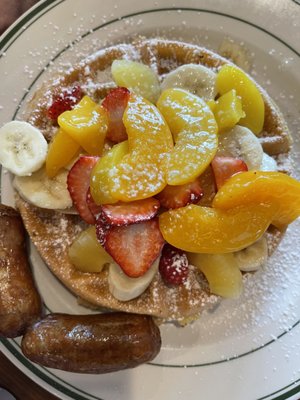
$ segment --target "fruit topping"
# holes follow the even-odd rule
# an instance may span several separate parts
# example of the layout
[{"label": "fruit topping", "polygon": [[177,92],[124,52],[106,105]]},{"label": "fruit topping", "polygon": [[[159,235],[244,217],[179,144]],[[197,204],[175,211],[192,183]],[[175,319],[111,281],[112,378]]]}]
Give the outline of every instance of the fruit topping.
[{"label": "fruit topping", "polygon": [[116,227],[111,227],[106,234],[105,247],[106,251],[110,254],[115,261],[129,277],[136,278],[145,274],[159,255],[164,242],[163,238],[160,232],[157,218],[152,220],[124,226]]},{"label": "fruit topping", "polygon": [[102,247],[103,245],[104,247],[106,240],[106,238],[108,233],[111,228],[110,224],[108,224],[104,216],[103,215],[102,210],[96,217],[95,215],[96,221],[95,225],[96,229],[96,235],[98,240]]},{"label": "fruit topping", "polygon": [[213,204],[214,207],[225,210],[240,206],[241,205],[248,208],[254,204],[262,204],[277,205],[278,209],[271,222],[279,229],[294,221],[300,214],[300,182],[289,176],[283,173],[278,172],[258,171],[249,171],[242,174],[238,174],[229,179],[218,192],[214,199]]},{"label": "fruit topping", "polygon": [[167,185],[156,197],[159,201],[161,206],[167,209],[173,209],[185,206],[189,204],[197,204],[203,195],[203,191],[201,187],[199,179],[196,179],[194,182],[188,183],[184,185],[174,186]]},{"label": "fruit topping", "polygon": [[208,166],[216,153],[218,144],[217,131],[217,125],[213,113],[204,101],[200,98],[184,90],[175,88],[165,90],[161,95],[158,101],[157,106],[169,125],[175,141],[175,147],[170,153],[165,162],[166,181],[170,185],[180,185],[194,181]]},{"label": "fruit topping", "polygon": [[101,155],[103,150],[104,142],[108,127],[108,117],[107,112],[102,106],[95,103],[92,99],[85,95],[80,102],[70,111],[66,111],[59,116],[58,121],[59,126],[68,134],[90,155]]},{"label": "fruit topping", "polygon": [[187,280],[189,269],[189,265],[187,256],[184,251],[183,251],[168,244],[166,244],[163,248],[160,260],[159,267],[159,271],[164,282],[169,285],[178,285],[183,284]]},{"label": "fruit topping", "polygon": [[136,298],[144,292],[151,283],[158,270],[159,258],[154,261],[154,262],[145,274],[137,278],[131,278],[125,274],[121,268],[116,264],[112,262],[109,266],[109,271],[108,278],[109,290],[112,295],[116,298],[121,301],[128,301]]},{"label": "fruit topping", "polygon": [[157,213],[160,206],[160,202],[156,199],[152,198],[146,198],[148,199],[139,200],[131,202],[125,203],[119,203],[112,205],[102,205],[103,218],[108,222],[106,223],[116,226],[120,226],[148,220],[153,218]]},{"label": "fruit topping", "polygon": [[48,177],[52,178],[57,175],[60,170],[68,165],[74,157],[78,154],[80,149],[80,145],[69,135],[64,131],[62,129],[58,129],[57,133],[54,136],[48,147],[48,150],[46,160],[46,172]]},{"label": "fruit topping", "polygon": [[236,93],[241,99],[242,105],[242,109],[245,113],[245,117],[240,119],[239,124],[248,127],[253,133],[258,134],[262,131],[264,123],[264,102],[261,94],[255,83],[249,76],[236,66],[227,64],[222,66],[217,75],[216,85],[218,92],[221,96],[235,88]]},{"label": "fruit topping", "polygon": [[10,121],[2,126],[0,129],[0,163],[11,172],[19,177],[24,176],[29,176],[34,172],[38,171],[42,166],[46,158],[47,150],[47,143],[41,131],[27,122],[21,121]]},{"label": "fruit topping", "polygon": [[79,234],[71,245],[68,250],[68,254],[71,262],[75,267],[77,269],[83,272],[100,272],[103,268],[105,264],[113,262],[112,258],[110,256],[99,243],[96,236],[95,227],[91,226]]},{"label": "fruit topping", "polygon": [[150,197],[160,192],[166,185],[165,176],[162,167],[162,163],[167,154],[173,147],[173,140],[169,128],[164,119],[156,107],[146,100],[138,96],[131,94],[123,118],[124,123],[128,136],[128,141],[129,153],[123,157],[122,161],[110,171],[108,180],[112,197],[122,201],[129,201],[138,200]]},{"label": "fruit topping", "polygon": [[44,166],[30,176],[14,176],[13,185],[23,199],[36,206],[37,207],[55,210],[64,210],[72,207],[72,201],[66,183],[68,172],[65,168],[57,174],[54,178],[48,178]]},{"label": "fruit topping", "polygon": [[148,66],[138,62],[127,60],[115,60],[112,64],[111,70],[112,74],[114,80],[118,86],[125,87],[148,100],[153,103],[157,102],[160,92],[160,86],[157,74]]},{"label": "fruit topping", "polygon": [[159,224],[162,235],[167,242],[176,247],[186,251],[198,253],[225,253],[237,251],[246,247],[253,243],[261,237],[270,224],[278,209],[277,205],[253,204],[248,204],[226,210],[222,210],[195,205],[191,205],[162,213],[159,217]]},{"label": "fruit topping", "polygon": [[47,115],[51,120],[56,121],[60,114],[64,112],[72,109],[80,100],[84,96],[81,88],[78,84],[70,88],[65,88],[59,93],[54,95],[52,99],[52,103],[47,110]]},{"label": "fruit topping", "polygon": [[89,224],[95,224],[95,218],[88,206],[87,201],[87,192],[89,188],[90,182],[90,175],[93,168],[98,161],[98,157],[92,156],[81,156],[73,166],[69,172],[67,180],[67,186],[74,205],[82,219]]},{"label": "fruit topping", "polygon": [[241,293],[243,285],[242,280],[242,275],[238,267],[238,263],[233,253],[221,254],[205,254],[189,253],[188,258],[190,263],[200,269],[200,270],[205,276],[209,283],[210,291],[215,294],[227,298],[238,298]]},{"label": "fruit topping", "polygon": [[265,235],[254,243],[246,248],[237,252],[233,253],[236,261],[240,270],[244,272],[252,272],[257,270],[265,264],[268,258],[268,243]]},{"label": "fruit topping", "polygon": [[161,85],[163,91],[169,88],[173,88],[177,87],[188,91],[200,97],[205,101],[209,101],[214,99],[217,93],[216,92],[215,84],[216,78],[216,73],[211,69],[199,64],[186,64],[180,66],[166,75]]},{"label": "fruit topping", "polygon": [[91,212],[94,216],[96,219],[98,215],[98,214],[102,213],[102,208],[101,206],[96,204],[91,194],[90,187],[89,187],[87,191],[86,198],[86,202]]},{"label": "fruit topping", "polygon": [[243,160],[231,157],[215,157],[211,164],[213,171],[217,188],[219,190],[229,178],[238,173],[244,172],[248,170],[247,166]]},{"label": "fruit topping", "polygon": [[111,176],[113,169],[117,167],[124,157],[128,152],[128,141],[125,141],[115,145],[102,157],[99,160],[93,169],[91,174],[90,185],[91,194],[96,204],[113,204],[119,201],[111,194]]},{"label": "fruit topping", "polygon": [[228,156],[242,159],[246,163],[249,170],[256,170],[261,168],[263,157],[263,149],[261,144],[258,138],[248,128],[238,125],[230,130],[219,135],[219,144],[218,149],[217,156]]},{"label": "fruit topping", "polygon": [[129,90],[123,87],[117,87],[119,88],[112,89],[105,98],[102,103],[102,106],[107,110],[108,114],[108,129],[106,138],[115,143],[118,143],[127,140],[127,135],[125,127],[122,118],[127,105],[130,93]]},{"label": "fruit topping", "polygon": [[235,89],[233,89],[220,96],[217,100],[213,111],[218,127],[219,134],[223,132],[234,127],[238,123],[241,118],[245,117],[245,113],[243,112],[241,100],[237,95]]}]

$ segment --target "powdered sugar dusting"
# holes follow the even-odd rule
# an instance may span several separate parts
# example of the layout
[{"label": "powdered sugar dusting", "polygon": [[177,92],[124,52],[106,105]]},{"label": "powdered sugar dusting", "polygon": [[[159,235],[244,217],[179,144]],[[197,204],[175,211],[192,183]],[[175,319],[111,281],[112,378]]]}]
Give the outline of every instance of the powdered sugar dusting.
[{"label": "powdered sugar dusting", "polygon": [[[82,86],[87,93],[97,100],[103,98],[109,88],[113,86],[110,70],[110,65],[113,59],[120,58],[145,62],[162,77],[167,72],[186,62],[202,62],[216,71],[224,61],[221,57],[216,64],[210,52],[205,50],[205,56],[203,62],[203,49],[192,50],[188,49],[188,59],[177,57],[176,46],[181,45],[177,42],[167,55],[161,56],[165,45],[156,39],[151,39],[146,48],[137,41],[135,45],[122,44],[115,46],[113,53],[109,49],[99,50],[79,64],[79,74],[74,66],[66,62],[60,65],[60,72],[68,75],[66,80],[62,82],[60,75],[53,81],[53,85],[63,85],[69,86],[73,79]],[[188,279],[181,288],[166,288],[162,283],[159,276],[153,281],[150,292],[152,308],[159,315],[167,315],[178,320],[186,311],[188,315],[198,314],[206,305],[210,308],[220,300],[215,296],[211,296],[208,292],[205,281],[198,276],[198,272],[192,269]],[[47,236],[51,235],[55,238],[53,247],[58,255],[60,250],[65,252],[71,240],[68,236],[68,220],[63,220],[53,228],[47,227]],[[137,171],[136,186],[131,187],[133,192],[144,189],[143,185],[144,171],[142,169]],[[276,131],[276,139],[272,139],[272,135],[268,131],[261,140],[267,142],[269,146],[281,142],[280,132]],[[149,293],[145,293],[135,302],[140,308],[145,307],[145,304],[149,304]],[[46,103],[39,102],[34,106],[41,109],[48,104],[52,93],[48,88],[45,93]],[[42,125],[50,138],[56,128],[52,126]],[[278,164],[284,168],[283,164],[287,157],[278,155],[277,160]],[[219,318],[214,318],[220,307],[213,313],[208,313],[203,315],[213,316],[213,320],[216,325]],[[40,115],[32,114],[33,120],[36,124],[40,123]],[[244,279],[246,283],[245,294],[250,286],[248,277]],[[116,189],[121,183],[112,176]],[[153,173],[153,185],[157,184],[157,179]],[[44,244],[47,249],[51,248],[50,241]],[[80,231],[81,227],[77,225],[76,232]],[[270,109],[277,111],[271,104]],[[129,303],[126,309],[131,310]],[[165,301],[162,305],[162,297]],[[183,310],[186,304],[187,310]],[[242,323],[247,325],[249,321]]]}]

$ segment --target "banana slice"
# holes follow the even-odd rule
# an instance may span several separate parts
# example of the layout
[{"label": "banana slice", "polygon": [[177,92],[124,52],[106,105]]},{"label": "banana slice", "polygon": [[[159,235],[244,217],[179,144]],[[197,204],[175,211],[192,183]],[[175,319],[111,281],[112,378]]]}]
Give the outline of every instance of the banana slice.
[{"label": "banana slice", "polygon": [[268,247],[266,238],[264,236],[256,242],[250,246],[240,251],[233,253],[238,264],[239,269],[244,272],[249,272],[258,270],[266,261],[268,257]]},{"label": "banana slice", "polygon": [[243,70],[247,72],[249,72],[251,68],[252,61],[247,50],[246,50],[244,45],[242,44],[237,43],[231,39],[227,38],[225,38],[221,44],[218,50],[219,54],[224,57],[230,60]]},{"label": "banana slice", "polygon": [[34,172],[41,168],[46,159],[47,149],[48,145],[42,133],[36,128],[26,122],[20,121],[11,121],[3,126],[0,130],[0,163],[12,173],[18,176],[29,176]]},{"label": "banana slice", "polygon": [[214,99],[217,93],[215,84],[216,80],[216,74],[211,70],[201,65],[193,64],[187,64],[182,66],[181,66],[166,75],[161,85],[162,90],[178,87],[186,90],[202,98],[206,101]]},{"label": "banana slice", "polygon": [[25,176],[16,176],[13,182],[14,186],[22,197],[27,201],[36,206],[42,208],[60,210],[67,209],[72,206],[72,201],[67,188],[67,183],[68,170],[63,170],[51,180],[47,175],[44,167],[34,173],[29,177]]},{"label": "banana slice", "polygon": [[259,170],[261,166],[263,158],[263,150],[258,138],[247,128],[237,125],[229,131],[223,134],[219,135],[219,146],[217,156],[229,156],[233,157],[240,158],[246,163],[249,170]]},{"label": "banana slice", "polygon": [[108,277],[109,289],[112,295],[117,299],[121,301],[128,301],[137,297],[145,291],[152,281],[154,277],[158,270],[159,262],[160,257],[158,257],[147,272],[142,276],[138,278],[131,278],[127,276],[117,264],[113,263],[109,264],[109,273]]},{"label": "banana slice", "polygon": [[262,164],[261,162],[260,170],[263,171],[277,171],[278,169],[278,168],[276,160],[267,154],[265,153],[263,153]]}]

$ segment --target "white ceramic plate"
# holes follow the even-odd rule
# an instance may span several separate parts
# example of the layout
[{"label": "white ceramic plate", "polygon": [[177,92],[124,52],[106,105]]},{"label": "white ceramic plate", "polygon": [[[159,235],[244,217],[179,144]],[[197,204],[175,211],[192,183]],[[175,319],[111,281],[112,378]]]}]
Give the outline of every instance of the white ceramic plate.
[{"label": "white ceramic plate", "polygon": [[[237,301],[225,301],[212,313],[205,314],[194,325],[179,329],[172,325],[161,326],[163,345],[160,355],[152,363],[133,370],[98,376],[74,374],[40,367],[31,363],[22,356],[18,340],[2,340],[1,349],[20,369],[49,391],[63,399],[102,399],[106,400],[145,399],[228,399],[233,400],[298,399],[300,395],[300,252],[296,245],[299,241],[300,225],[299,221],[292,224],[279,248],[266,267],[247,282],[243,297]],[[161,36],[193,41],[216,51],[226,36],[244,45],[252,59],[254,76],[277,102],[285,115],[295,140],[294,160],[299,171],[300,51],[300,6],[298,0],[226,0],[171,1],[133,0],[49,0],[41,2],[21,19],[1,38],[0,72],[1,80],[0,103],[0,125],[16,117],[21,111],[30,93],[49,75],[52,65],[75,61],[94,50],[112,42],[121,41],[132,35]],[[31,259],[38,284],[48,310],[76,313],[88,311],[77,305],[76,299],[54,278],[32,247]],[[8,174],[2,173],[2,201],[11,205],[13,198]]]}]

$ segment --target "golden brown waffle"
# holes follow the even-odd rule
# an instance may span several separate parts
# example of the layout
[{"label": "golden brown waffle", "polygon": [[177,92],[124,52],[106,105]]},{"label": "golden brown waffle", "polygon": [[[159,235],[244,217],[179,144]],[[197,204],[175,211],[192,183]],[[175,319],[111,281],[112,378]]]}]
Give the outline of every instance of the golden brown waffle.
[{"label": "golden brown waffle", "polygon": [[[82,299],[97,306],[130,312],[150,314],[165,319],[171,319],[180,320],[200,313],[206,307],[215,303],[219,299],[209,293],[206,281],[197,271],[192,270],[187,283],[179,287],[171,288],[166,286],[162,281],[158,273],[150,286],[139,298],[125,302],[118,301],[109,293],[107,277],[107,270],[97,273],[84,273],[77,271],[69,261],[68,256],[68,247],[84,226],[79,217],[72,215],[64,215],[55,211],[46,211],[35,207],[18,198],[17,203],[25,225],[32,241],[49,267],[65,286]],[[170,71],[181,65],[189,63],[199,63],[215,70],[229,61],[208,50],[191,44],[155,39],[151,39],[132,44],[121,44],[101,50],[83,61],[59,79],[47,83],[36,92],[28,107],[26,118],[29,122],[40,128],[49,141],[55,130],[51,121],[45,117],[51,95],[62,88],[79,84],[87,94],[97,101],[104,97],[109,89],[115,86],[110,73],[110,67],[114,59],[129,59],[139,61],[149,65],[162,77]],[[287,126],[280,112],[274,103],[263,89],[259,88],[264,98],[266,118],[262,135],[262,141],[264,149],[269,155],[280,155],[281,160],[287,160],[291,142]],[[272,252],[280,242],[281,232],[272,230],[268,232],[269,247]],[[283,163],[282,170],[286,169]]]}]

